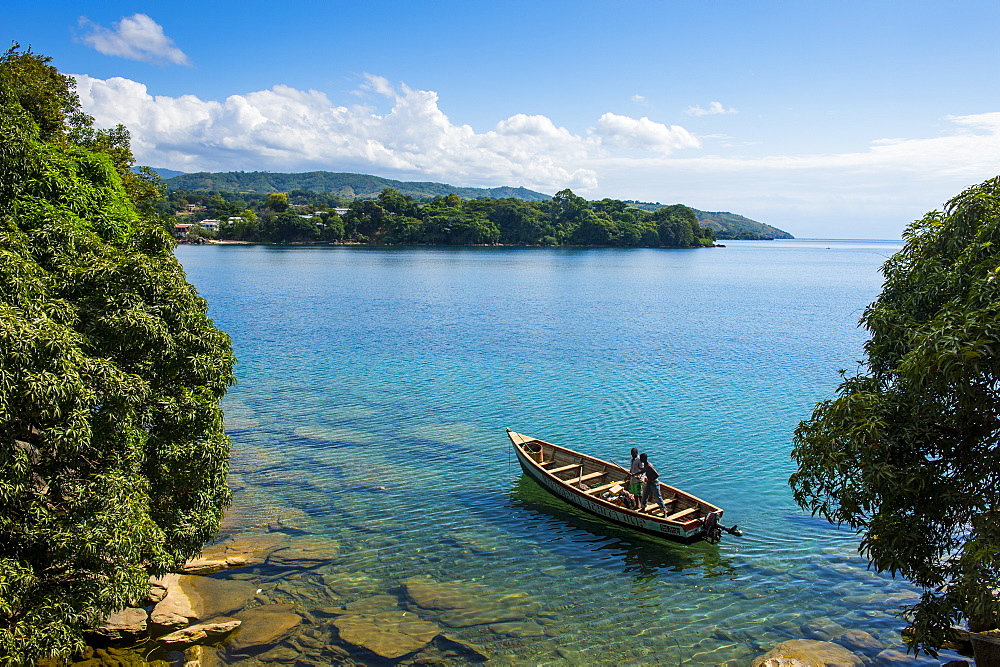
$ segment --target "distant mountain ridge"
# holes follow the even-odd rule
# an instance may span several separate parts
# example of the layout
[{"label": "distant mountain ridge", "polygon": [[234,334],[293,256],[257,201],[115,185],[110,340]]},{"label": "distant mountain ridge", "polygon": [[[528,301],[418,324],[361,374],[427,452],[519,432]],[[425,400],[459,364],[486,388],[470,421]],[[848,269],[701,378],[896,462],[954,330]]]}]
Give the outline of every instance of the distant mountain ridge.
[{"label": "distant mountain ridge", "polygon": [[701,225],[712,227],[716,231],[718,239],[745,239],[749,240],[758,239],[794,239],[793,235],[770,225],[752,220],[741,215],[728,212],[707,212],[693,209]]},{"label": "distant mountain ridge", "polygon": [[371,175],[317,171],[301,173],[244,172],[229,172],[215,173],[203,172],[172,177],[164,180],[170,190],[210,190],[230,192],[252,192],[266,194],[277,192],[288,192],[296,189],[327,193],[350,198],[374,198],[387,187],[418,199],[429,199],[454,193],[464,199],[502,198],[515,198],[527,201],[548,201],[551,196],[521,187],[505,187],[488,188],[460,187],[434,182],[406,182]]},{"label": "distant mountain ridge", "polygon": [[[715,229],[718,240],[757,240],[794,239],[793,235],[770,225],[753,220],[741,215],[728,212],[709,212],[692,208],[700,224]],[[659,203],[627,201],[630,206],[652,212],[667,206]]]},{"label": "distant mountain ridge", "polygon": [[166,180],[178,176],[187,174],[185,172],[163,168],[153,168],[151,169],[159,175],[161,179]]},{"label": "distant mountain ridge", "polygon": [[[298,173],[256,172],[204,172],[185,174],[165,169],[153,169],[161,174],[169,190],[239,192],[266,194],[302,190],[332,194],[350,199],[374,199],[387,187],[420,200],[427,200],[453,193],[464,199],[495,199],[512,198],[528,201],[548,201],[552,196],[522,187],[507,186],[491,188],[459,187],[443,183],[402,181],[364,174],[321,171]],[[708,212],[692,208],[701,224],[715,230],[718,239],[792,239],[792,235],[775,227],[729,212]],[[630,205],[654,212],[664,205],[631,201]]]}]

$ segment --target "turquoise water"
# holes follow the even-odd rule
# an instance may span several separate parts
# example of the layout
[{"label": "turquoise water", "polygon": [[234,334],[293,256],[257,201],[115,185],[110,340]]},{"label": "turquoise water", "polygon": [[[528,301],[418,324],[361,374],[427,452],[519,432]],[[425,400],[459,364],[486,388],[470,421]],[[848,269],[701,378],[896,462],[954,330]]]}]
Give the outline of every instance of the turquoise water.
[{"label": "turquoise water", "polygon": [[[485,607],[520,605],[519,626],[487,622],[446,629],[452,639],[477,645],[495,663],[587,663],[746,664],[774,643],[808,634],[808,623],[832,623],[870,633],[889,647],[901,648],[894,611],[913,591],[905,583],[871,573],[856,553],[857,537],[799,512],[789,490],[791,432],[817,401],[831,397],[842,369],[855,370],[865,336],[856,321],[881,288],[880,266],[900,245],[897,241],[728,242],[726,248],[696,250],[181,246],[176,252],[220,327],[235,341],[239,381],[223,404],[233,443],[232,483],[237,498],[229,531],[265,526],[331,538],[341,545],[335,562],[285,575],[241,570],[241,578],[259,577],[266,602],[295,603],[308,619],[299,629],[338,645],[329,607],[387,594],[407,603],[401,584],[413,576],[488,586]],[[555,500],[522,476],[510,455],[504,427],[623,463],[633,445],[648,454],[667,482],[726,508],[726,523],[739,523],[746,535],[714,545],[676,545],[608,526]],[[438,638],[415,658],[461,663],[473,658]],[[340,641],[342,660],[372,661],[373,655]],[[357,586],[335,589],[331,577],[349,577]],[[293,636],[282,645],[296,651],[305,645]]]}]

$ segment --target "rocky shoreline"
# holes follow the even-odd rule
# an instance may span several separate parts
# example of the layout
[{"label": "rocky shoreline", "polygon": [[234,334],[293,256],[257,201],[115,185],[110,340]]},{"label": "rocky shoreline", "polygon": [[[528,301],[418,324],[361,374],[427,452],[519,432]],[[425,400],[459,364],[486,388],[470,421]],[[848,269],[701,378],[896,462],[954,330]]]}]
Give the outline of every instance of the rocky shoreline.
[{"label": "rocky shoreline", "polygon": [[[406,524],[383,523],[377,529],[365,513],[337,519],[350,522],[369,540],[366,549],[386,550],[386,560],[359,558],[358,544],[343,544],[322,535],[327,531],[308,515],[248,479],[251,472],[258,477],[281,460],[282,451],[261,444],[234,452],[234,469],[228,479],[237,499],[224,518],[220,539],[176,572],[151,582],[149,599],[137,607],[114,614],[90,635],[90,646],[68,664],[82,666],[148,664],[213,667],[217,665],[304,664],[328,665],[508,663],[514,653],[529,661],[569,664],[607,663],[616,648],[605,645],[589,654],[565,633],[573,610],[562,605],[543,606],[537,591],[518,590],[516,579],[485,584],[454,579],[446,565],[399,576],[399,560],[408,556],[393,550],[392,530],[402,530]],[[897,641],[864,627],[845,628],[828,619],[804,619],[771,628],[765,643],[743,632],[708,628],[704,644],[720,650],[718,664],[768,667],[821,664],[868,665],[941,665],[937,660],[914,660]],[[487,558],[497,546],[456,530],[440,538],[471,558]],[[371,463],[351,469],[350,483],[377,497],[390,491],[370,481]],[[226,413],[229,431],[253,429],[259,425],[251,412],[233,404]],[[295,432],[298,437],[363,441],[364,433],[321,431],[302,427]],[[895,608],[909,601],[898,593],[889,598],[857,599],[857,605]],[[636,661],[634,651],[626,662],[680,663],[682,656],[651,653]]]},{"label": "rocky shoreline", "polygon": [[[418,576],[403,582],[404,599],[376,592],[371,582],[349,576],[322,575],[334,596],[356,597],[355,593],[366,591],[374,594],[343,604],[321,605],[271,602],[271,594],[289,594],[282,586],[260,587],[331,562],[339,552],[339,546],[329,539],[278,532],[239,533],[204,550],[200,558],[187,562],[179,572],[150,580],[150,594],[145,606],[126,609],[112,615],[91,632],[92,644],[69,664],[76,665],[183,663],[186,667],[209,666],[246,659],[279,663],[300,662],[303,658],[316,664],[355,664],[351,652],[340,645],[353,647],[364,665],[366,655],[386,660],[397,660],[418,652],[436,640],[439,658],[476,663],[489,659],[483,650],[450,633],[448,628],[507,623],[497,630],[522,635],[528,625],[541,626],[526,619],[539,610],[529,602],[502,599],[481,585],[439,582]],[[249,575],[247,579],[233,571],[254,566],[273,572],[268,578]],[[226,572],[229,576],[221,578],[210,576]]]},{"label": "rocky shoreline", "polygon": [[[333,563],[340,551],[338,543],[326,538],[280,531],[239,532],[204,550],[200,558],[188,562],[180,571],[150,581],[150,595],[144,606],[121,610],[92,631],[92,644],[71,665],[183,664],[187,667],[213,667],[221,663],[330,664],[397,664],[484,663],[491,657],[487,650],[462,638],[456,631],[477,626],[487,627],[491,636],[548,644],[555,660],[575,664],[586,663],[586,657],[559,647],[556,615],[546,612],[523,591],[501,590],[470,582],[440,581],[424,576],[411,577],[386,591],[382,583],[359,573],[338,572],[336,568],[319,575],[316,569]],[[898,648],[889,647],[864,630],[847,628],[826,619],[780,629],[789,638],[771,647],[759,647],[751,667],[793,667],[799,665],[941,665],[940,660],[916,659]],[[309,573],[319,578],[308,593],[282,583]],[[719,630],[714,637],[735,643],[748,641]],[[957,661],[946,664],[956,667],[968,663]]]}]

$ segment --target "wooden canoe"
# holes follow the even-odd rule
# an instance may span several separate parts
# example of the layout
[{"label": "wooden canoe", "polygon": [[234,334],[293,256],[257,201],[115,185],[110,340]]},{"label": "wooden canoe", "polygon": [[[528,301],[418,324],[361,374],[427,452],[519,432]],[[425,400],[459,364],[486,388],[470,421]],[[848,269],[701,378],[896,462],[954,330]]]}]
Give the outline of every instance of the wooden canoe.
[{"label": "wooden canoe", "polygon": [[727,529],[721,525],[723,509],[661,482],[660,489],[668,512],[665,517],[654,499],[643,511],[629,509],[602,497],[618,485],[626,487],[627,470],[618,465],[556,445],[514,432],[508,428],[507,432],[522,470],[543,488],[559,498],[583,510],[620,525],[688,544],[700,540],[718,542],[722,529],[735,535],[743,534],[735,526]]}]

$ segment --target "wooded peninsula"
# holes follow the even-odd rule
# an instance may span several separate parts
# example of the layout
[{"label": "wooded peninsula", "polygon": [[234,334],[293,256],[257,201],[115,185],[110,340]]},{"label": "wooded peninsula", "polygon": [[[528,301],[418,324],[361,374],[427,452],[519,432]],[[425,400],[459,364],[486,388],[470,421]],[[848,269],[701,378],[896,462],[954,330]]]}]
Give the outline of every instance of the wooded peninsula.
[{"label": "wooded peninsula", "polygon": [[[234,172],[221,174],[186,174],[167,179],[168,195],[156,205],[167,228],[190,241],[223,240],[269,243],[363,243],[387,245],[485,245],[647,247],[702,247],[714,245],[717,239],[792,238],[785,232],[731,213],[706,213],[679,204],[667,205],[609,199],[589,201],[566,189],[551,197],[523,188],[457,188],[439,183],[410,183],[366,175],[319,172],[304,174],[273,174],[266,172]],[[297,186],[281,192],[277,188]]]}]

